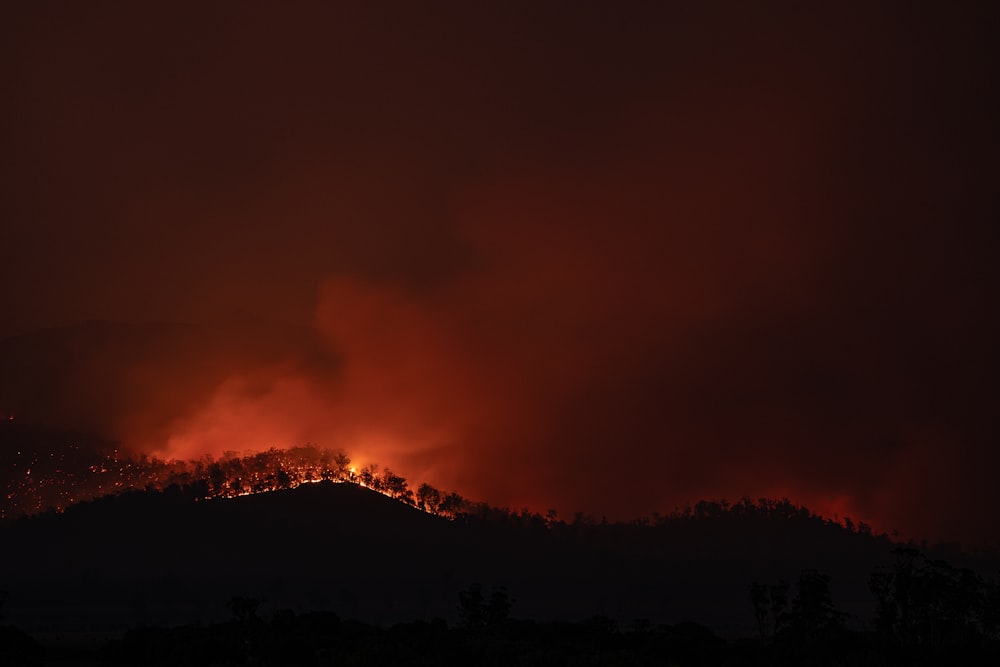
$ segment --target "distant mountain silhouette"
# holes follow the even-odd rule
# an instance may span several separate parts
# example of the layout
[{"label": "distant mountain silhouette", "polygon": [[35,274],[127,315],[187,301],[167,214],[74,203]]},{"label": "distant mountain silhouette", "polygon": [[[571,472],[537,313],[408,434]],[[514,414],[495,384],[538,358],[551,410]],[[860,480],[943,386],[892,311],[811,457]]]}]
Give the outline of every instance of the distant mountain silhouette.
[{"label": "distant mountain silhouette", "polygon": [[[457,593],[481,583],[486,591],[505,586],[520,617],[575,620],[600,614],[626,622],[641,618],[656,622],[698,621],[724,634],[753,634],[755,616],[748,589],[751,582],[795,581],[803,569],[818,569],[830,577],[833,605],[858,619],[873,619],[876,605],[868,588],[872,569],[888,564],[892,545],[887,538],[853,532],[814,517],[773,517],[707,513],[658,525],[577,523],[548,525],[539,517],[507,515],[447,521],[353,484],[323,482],[285,491],[196,502],[177,486],[165,492],[135,492],[72,506],[64,514],[48,514],[0,523],[0,590],[10,591],[6,614],[18,627],[106,628],[219,620],[232,615],[225,603],[237,595],[262,600],[264,609],[322,610],[382,623],[436,617],[457,620]],[[996,562],[978,564],[992,573]]]}]

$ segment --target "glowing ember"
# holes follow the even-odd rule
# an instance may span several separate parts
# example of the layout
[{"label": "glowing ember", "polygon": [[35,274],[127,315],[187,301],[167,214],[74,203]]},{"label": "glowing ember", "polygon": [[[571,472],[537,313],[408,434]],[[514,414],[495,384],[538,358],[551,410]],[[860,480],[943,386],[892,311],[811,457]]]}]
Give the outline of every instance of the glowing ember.
[{"label": "glowing ember", "polygon": [[296,487],[307,483],[328,482],[357,484],[430,513],[453,517],[469,508],[469,503],[456,494],[442,494],[425,483],[415,496],[405,478],[375,464],[369,464],[358,470],[346,454],[308,445],[284,450],[272,449],[264,452],[241,455],[227,453],[218,459],[206,458],[192,461],[166,460],[156,458],[122,459],[116,451],[96,461],[89,461],[78,447],[70,447],[61,453],[33,454],[20,451],[8,471],[9,475],[0,509],[0,518],[12,518],[51,510],[62,511],[71,504],[130,490],[154,490],[185,489],[199,499],[230,498]]},{"label": "glowing ember", "polygon": [[[519,518],[550,526],[559,520],[553,510],[544,518],[525,509],[517,512],[467,500],[457,493],[441,491],[424,482],[413,491],[405,478],[373,462],[359,467],[344,453],[310,445],[242,454],[227,452],[221,457],[185,461],[143,457],[135,458],[122,457],[117,450],[99,457],[78,446],[72,445],[51,453],[19,449],[14,457],[3,461],[5,487],[0,500],[0,520],[53,511],[59,512],[76,503],[135,490],[178,492],[196,500],[232,498],[292,488],[305,484],[323,482],[356,484],[423,511],[450,519],[466,516]],[[849,530],[870,534],[873,527],[862,522],[855,525],[849,518],[824,518],[786,499],[778,500],[745,498],[736,503],[703,501],[665,517],[654,515],[653,520],[707,518],[745,513],[788,518],[808,518],[843,526]],[[592,522],[596,520],[578,513],[574,522]],[[648,524],[651,519],[636,519],[638,523]]]}]

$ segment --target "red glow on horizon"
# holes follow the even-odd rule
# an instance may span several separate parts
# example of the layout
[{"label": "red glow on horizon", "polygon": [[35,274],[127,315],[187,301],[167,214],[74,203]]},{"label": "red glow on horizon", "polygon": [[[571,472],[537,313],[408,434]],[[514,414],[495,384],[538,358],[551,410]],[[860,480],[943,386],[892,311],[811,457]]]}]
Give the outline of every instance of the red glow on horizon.
[{"label": "red glow on horizon", "polygon": [[[448,3],[429,13],[414,3],[232,3],[222,24],[197,3],[170,3],[170,12],[81,2],[73,12],[50,11],[47,2],[6,3],[3,22],[6,184],[0,288],[0,427],[63,430],[84,449],[189,460],[317,443],[491,503],[627,519],[706,498],[777,496],[922,538],[1000,545],[996,377],[1000,376],[995,157],[995,73],[987,64],[998,44],[982,3],[908,3],[904,21],[891,3],[787,3],[576,3],[541,1],[526,13],[514,3]],[[22,445],[12,438],[0,447],[0,461]]]},{"label": "red glow on horizon", "polygon": [[[406,478],[376,464],[358,465],[343,453],[307,446],[238,455],[230,453],[219,459],[204,458],[196,461],[149,459],[134,460],[120,459],[117,452],[83,469],[73,469],[81,462],[65,455],[30,456],[23,462],[14,464],[14,477],[7,485],[5,502],[0,503],[0,518],[14,518],[50,510],[63,511],[73,504],[136,490],[151,490],[186,493],[194,500],[229,499],[296,488],[301,485],[325,482],[355,484],[425,512],[447,518],[505,515],[513,519],[548,525],[562,521],[595,525],[606,520],[580,513],[571,518],[560,519],[551,509],[544,510],[526,505],[498,508]],[[807,518],[866,535],[879,534],[879,530],[864,522],[818,511],[786,499],[744,498],[736,502],[703,500],[665,514],[656,512],[652,517],[630,517],[623,522],[647,526],[666,521],[718,518],[732,512],[739,514],[750,512],[785,518]],[[32,466],[42,466],[39,474],[32,474]],[[17,474],[18,465],[27,466],[21,474]]]}]

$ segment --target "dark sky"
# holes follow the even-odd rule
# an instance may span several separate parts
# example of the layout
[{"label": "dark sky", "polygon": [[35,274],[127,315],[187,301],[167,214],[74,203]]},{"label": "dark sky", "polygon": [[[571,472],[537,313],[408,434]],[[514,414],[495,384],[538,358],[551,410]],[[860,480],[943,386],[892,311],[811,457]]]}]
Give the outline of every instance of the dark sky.
[{"label": "dark sky", "polygon": [[998,468],[997,165],[996,22],[986,3],[784,3],[534,2],[61,3],[7,2],[0,11],[0,336],[86,320],[207,322],[241,311],[315,329],[337,363],[241,361],[203,381],[213,386],[149,428],[136,427],[164,390],[150,391],[148,405],[117,401],[106,428],[135,448],[186,456],[311,438],[489,502],[629,517],[707,497],[777,495],[920,537],[998,542],[993,511],[1000,503]]}]

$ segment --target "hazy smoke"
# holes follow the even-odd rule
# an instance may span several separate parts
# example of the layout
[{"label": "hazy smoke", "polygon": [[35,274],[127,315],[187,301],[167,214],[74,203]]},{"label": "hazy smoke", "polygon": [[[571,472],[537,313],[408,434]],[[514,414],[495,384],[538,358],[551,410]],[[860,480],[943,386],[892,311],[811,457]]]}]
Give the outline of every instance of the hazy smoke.
[{"label": "hazy smoke", "polygon": [[[993,72],[995,40],[976,4],[908,9],[902,22],[890,5],[796,4],[783,9],[672,3],[576,3],[538,1],[529,10],[512,3],[457,3],[430,13],[410,3],[245,4],[114,8],[92,4],[57,12],[43,2],[19,3],[1,22],[4,150],[0,250],[0,333],[22,332],[94,318],[122,322],[216,322],[196,326],[92,325],[5,340],[0,351],[0,407],[26,421],[107,433],[135,450],[187,457],[315,442],[489,502],[629,517],[708,496],[776,495],[913,534],[980,540],[996,503],[997,299]],[[272,320],[227,317],[235,308]]]}]

